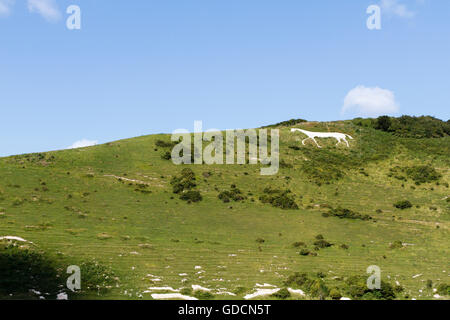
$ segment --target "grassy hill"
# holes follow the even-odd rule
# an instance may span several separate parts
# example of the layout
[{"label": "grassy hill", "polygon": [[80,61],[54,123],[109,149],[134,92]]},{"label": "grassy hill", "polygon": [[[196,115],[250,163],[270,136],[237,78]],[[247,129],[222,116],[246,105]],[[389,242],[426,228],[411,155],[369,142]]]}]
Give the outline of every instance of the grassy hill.
[{"label": "grassy hill", "polygon": [[[438,137],[426,138],[394,134],[395,127],[377,127],[376,120],[359,120],[321,123],[297,121],[294,126],[312,131],[333,131],[344,132],[353,136],[350,148],[325,139],[317,140],[325,148],[319,149],[312,144],[302,145],[303,135],[290,133],[290,122],[275,125],[280,131],[280,172],[274,176],[260,176],[260,165],[174,165],[165,155],[170,149],[170,135],[152,135],[123,140],[87,148],[14,156],[0,159],[0,236],[17,236],[33,243],[5,239],[0,241],[0,274],[9,275],[0,279],[0,298],[39,298],[28,289],[37,290],[55,280],[61,287],[65,282],[67,265],[80,265],[82,270],[82,291],[69,298],[134,299],[151,299],[151,293],[169,292],[161,289],[152,291],[149,287],[172,287],[187,295],[201,298],[240,299],[256,290],[256,284],[268,283],[280,288],[299,288],[306,292],[306,297],[292,294],[290,298],[337,298],[341,296],[366,299],[379,298],[376,293],[365,290],[366,268],[372,264],[381,267],[385,298],[410,299],[430,299],[437,294],[448,299],[450,226],[450,137],[445,131]],[[193,191],[198,191],[203,199],[198,202],[181,200],[180,193],[174,193],[174,177],[195,176]],[[16,282],[20,273],[46,274],[41,283]],[[213,290],[192,292],[192,285],[198,285]],[[50,298],[62,288],[47,289]],[[288,297],[280,294],[275,299]]]}]

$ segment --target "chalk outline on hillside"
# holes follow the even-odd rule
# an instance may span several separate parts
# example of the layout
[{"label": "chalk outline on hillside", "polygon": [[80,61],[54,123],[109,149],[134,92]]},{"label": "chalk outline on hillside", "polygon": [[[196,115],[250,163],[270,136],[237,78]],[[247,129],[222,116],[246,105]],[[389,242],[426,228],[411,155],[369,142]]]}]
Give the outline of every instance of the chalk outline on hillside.
[{"label": "chalk outline on hillside", "polygon": [[303,140],[302,139],[302,144],[305,145],[305,141],[309,139],[311,139],[314,141],[318,148],[322,148],[317,142],[314,138],[333,138],[337,140],[338,141],[336,145],[337,145],[342,142],[346,143],[347,147],[351,147],[346,139],[347,137],[352,140],[354,138],[347,134],[335,132],[313,132],[297,128],[293,128],[292,127],[291,132],[301,132],[308,136],[309,137]]}]

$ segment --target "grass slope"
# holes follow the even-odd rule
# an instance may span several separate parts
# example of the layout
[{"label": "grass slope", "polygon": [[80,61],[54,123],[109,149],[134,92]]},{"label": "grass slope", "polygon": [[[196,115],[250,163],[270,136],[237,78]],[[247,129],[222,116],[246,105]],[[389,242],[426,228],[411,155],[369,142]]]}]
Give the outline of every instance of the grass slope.
[{"label": "grass slope", "polygon": [[[84,291],[72,298],[152,298],[145,290],[152,286],[188,287],[194,285],[238,293],[236,297],[216,294],[216,298],[240,299],[247,293],[252,293],[256,283],[269,283],[282,288],[286,279],[295,272],[324,273],[327,286],[346,292],[340,280],[353,275],[367,277],[366,268],[371,265],[381,266],[383,281],[399,282],[405,290],[397,298],[430,298],[436,293],[427,287],[426,280],[432,280],[434,289],[441,283],[449,282],[449,239],[450,213],[449,194],[450,136],[437,139],[417,139],[397,137],[389,133],[347,122],[317,123],[306,122],[295,125],[308,130],[345,132],[355,137],[349,149],[344,146],[334,147],[335,141],[318,139],[324,149],[319,150],[312,144],[301,146],[302,135],[289,133],[290,127],[280,127],[282,168],[277,176],[260,176],[259,165],[208,165],[176,166],[161,157],[169,148],[155,146],[158,140],[169,141],[168,135],[151,135],[80,149],[16,156],[0,159],[0,236],[18,236],[30,241],[41,250],[52,255],[62,267],[94,260],[113,271],[119,282],[104,291]],[[197,203],[188,203],[172,193],[171,179],[187,167],[195,171],[197,189],[204,199]],[[441,175],[439,180],[418,185],[412,180],[400,180],[392,174],[392,168],[430,165]],[[299,210],[282,210],[259,200],[267,187],[289,191]],[[342,207],[373,218],[369,220],[323,217],[331,208]],[[234,184],[247,199],[243,201],[225,203],[218,199],[219,193],[230,189]],[[322,234],[333,246],[316,251],[314,243],[317,234]],[[309,250],[317,255],[301,256],[294,242],[304,242]],[[408,199],[414,207],[402,211],[392,204]],[[389,248],[396,241],[405,244],[401,249]],[[340,248],[344,243],[349,249]]]}]

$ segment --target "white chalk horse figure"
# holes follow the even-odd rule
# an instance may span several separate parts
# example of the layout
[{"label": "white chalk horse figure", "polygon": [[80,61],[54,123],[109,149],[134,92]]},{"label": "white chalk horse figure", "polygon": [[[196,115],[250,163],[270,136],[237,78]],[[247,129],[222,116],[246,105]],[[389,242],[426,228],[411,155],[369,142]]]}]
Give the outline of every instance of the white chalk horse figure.
[{"label": "white chalk horse figure", "polygon": [[337,140],[338,141],[336,145],[337,145],[342,142],[346,143],[347,147],[350,147],[348,142],[346,139],[347,137],[352,140],[354,139],[350,136],[351,135],[341,133],[333,132],[312,132],[305,130],[296,128],[292,128],[290,132],[301,132],[308,136],[308,138],[304,139],[302,142],[303,145],[305,145],[305,141],[309,139],[312,139],[319,148],[323,148],[316,142],[315,138],[333,138]]}]

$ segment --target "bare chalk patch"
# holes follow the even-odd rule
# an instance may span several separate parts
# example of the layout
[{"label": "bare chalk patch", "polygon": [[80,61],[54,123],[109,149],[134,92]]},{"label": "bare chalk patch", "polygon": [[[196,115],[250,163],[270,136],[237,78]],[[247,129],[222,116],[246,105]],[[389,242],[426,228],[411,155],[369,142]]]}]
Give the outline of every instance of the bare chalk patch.
[{"label": "bare chalk patch", "polygon": [[195,291],[202,291],[211,292],[212,290],[201,286],[199,285],[192,285],[192,289]]},{"label": "bare chalk patch", "polygon": [[4,237],[0,237],[0,240],[9,240],[22,242],[33,243],[20,237],[14,236],[2,236]]},{"label": "bare chalk patch", "polygon": [[189,300],[198,300],[197,298],[180,294],[180,293],[159,294],[154,293],[156,294],[152,294],[151,297],[156,300],[168,300],[172,299]]},{"label": "bare chalk patch", "polygon": [[279,291],[281,289],[277,288],[275,289],[257,289],[256,292],[252,293],[253,294],[248,294],[243,298],[246,299],[246,300],[251,299],[258,297],[271,295]]}]

